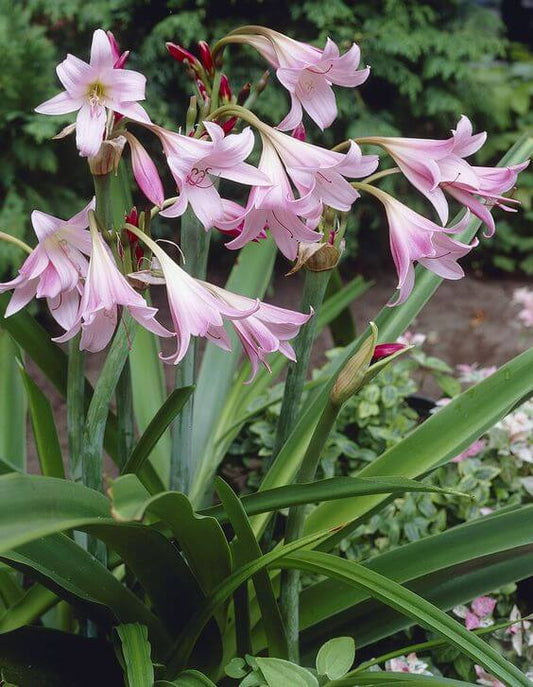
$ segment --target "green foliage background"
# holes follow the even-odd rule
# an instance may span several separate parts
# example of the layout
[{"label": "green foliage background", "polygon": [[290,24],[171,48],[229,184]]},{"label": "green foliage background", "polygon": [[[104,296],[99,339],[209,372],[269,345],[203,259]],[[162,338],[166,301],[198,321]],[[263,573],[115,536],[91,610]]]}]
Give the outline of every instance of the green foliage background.
[{"label": "green foliage background", "polygon": [[[361,47],[363,61],[373,66],[370,80],[356,91],[337,89],[339,118],[320,140],[327,145],[349,136],[379,133],[388,135],[445,136],[463,113],[471,117],[477,128],[491,131],[490,143],[483,151],[482,163],[490,161],[516,138],[518,132],[531,125],[530,103],[533,92],[533,61],[524,47],[508,44],[498,14],[469,0],[361,0],[355,4],[349,0],[301,0],[290,2],[275,0],[105,0],[26,0],[16,3],[0,0],[0,52],[2,59],[0,113],[1,152],[0,157],[0,226],[16,236],[29,235],[29,213],[36,207],[64,217],[77,210],[92,191],[70,139],[51,143],[49,138],[73,118],[38,116],[31,110],[59,90],[53,68],[68,51],[83,57],[88,53],[92,31],[99,26],[114,31],[122,47],[133,50],[129,65],[142,71],[148,78],[147,108],[156,122],[176,127],[183,122],[190,85],[183,69],[167,56],[164,44],[169,39],[192,49],[198,39],[213,40],[240,24],[265,24],[306,41],[322,44],[328,34],[345,49],[354,39]],[[482,267],[488,258],[501,269],[533,271],[533,260],[526,257],[533,247],[530,231],[533,213],[527,212],[525,221],[500,224],[502,228],[489,251],[478,250],[476,259]],[[386,253],[386,234],[381,233],[381,250],[376,250],[374,230],[381,227],[382,217],[360,202],[349,220],[352,240],[359,231],[359,241],[349,241],[352,258],[358,249],[367,263],[379,265]],[[261,74],[266,65],[250,50],[234,46],[226,51],[226,67],[235,90]],[[261,117],[277,122],[287,112],[287,95],[273,83],[256,107]],[[14,260],[14,249],[0,244],[0,273]],[[403,181],[393,180],[394,191],[421,203]],[[520,195],[529,211],[533,182],[526,181]],[[309,136],[316,134],[310,125]]]}]

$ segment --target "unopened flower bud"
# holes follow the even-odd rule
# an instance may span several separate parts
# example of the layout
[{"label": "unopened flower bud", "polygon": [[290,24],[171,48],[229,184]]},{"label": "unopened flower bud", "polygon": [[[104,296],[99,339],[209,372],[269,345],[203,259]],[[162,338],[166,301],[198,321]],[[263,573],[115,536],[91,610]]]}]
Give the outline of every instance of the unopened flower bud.
[{"label": "unopened flower bud", "polygon": [[192,96],[190,99],[188,108],[186,114],[186,133],[193,131],[196,123],[198,111],[197,100],[196,96]]},{"label": "unopened flower bud", "polygon": [[407,346],[403,344],[395,343],[386,343],[382,344],[378,344],[375,348],[371,363],[373,364],[379,361],[407,348]]},{"label": "unopened flower bud", "polygon": [[197,58],[191,53],[187,50],[180,46],[171,42],[167,42],[165,45],[170,55],[177,61],[181,63],[186,62],[193,66],[198,62]]},{"label": "unopened flower bud", "polygon": [[103,141],[101,146],[96,156],[88,158],[89,167],[92,174],[96,176],[102,176],[116,171],[121,158],[126,141],[125,136],[118,136],[112,139]]},{"label": "unopened flower bud", "polygon": [[113,33],[111,31],[107,31],[106,33],[109,41],[114,61],[113,68],[118,69],[122,69],[124,66],[130,54],[130,51],[125,51],[121,53],[118,43],[115,38]]},{"label": "unopened flower bud", "polygon": [[226,135],[232,131],[236,124],[238,120],[238,117],[232,117],[225,122],[221,124],[220,125]]},{"label": "unopened flower bud", "polygon": [[245,103],[249,96],[251,91],[251,83],[247,82],[240,90],[237,97],[237,104],[242,106]]},{"label": "unopened flower bud", "polygon": [[261,77],[257,83],[255,89],[256,94],[259,95],[266,87],[268,83],[270,77],[270,73],[268,70],[263,73]]},{"label": "unopened flower bud", "polygon": [[340,407],[364,385],[367,372],[371,363],[375,348],[378,334],[378,330],[375,324],[371,321],[370,326],[371,333],[365,340],[357,352],[352,356],[341,370],[333,387],[330,393],[330,400],[333,405]]},{"label": "unopened flower bud", "polygon": [[214,66],[211,51],[209,46],[206,41],[199,41],[198,44],[199,53],[201,62],[206,71],[210,74],[214,74]]},{"label": "unopened flower bud", "polygon": [[292,137],[298,139],[296,140],[305,141],[306,139],[306,131],[304,126],[302,122],[301,121],[295,129],[294,129],[292,133]]},{"label": "unopened flower bud", "polygon": [[225,102],[231,102],[232,98],[232,92],[229,83],[229,81],[226,75],[222,74],[220,80],[219,95],[221,100]]},{"label": "unopened flower bud", "polygon": [[298,271],[304,267],[309,270],[315,272],[330,270],[334,269],[337,265],[342,254],[342,250],[331,244],[322,242],[316,243],[309,243],[299,242],[297,259],[293,267],[287,274],[288,276]]},{"label": "unopened flower bud", "polygon": [[197,86],[200,94],[204,101],[207,101],[209,98],[209,96],[205,86],[201,79],[197,78],[196,81]]}]

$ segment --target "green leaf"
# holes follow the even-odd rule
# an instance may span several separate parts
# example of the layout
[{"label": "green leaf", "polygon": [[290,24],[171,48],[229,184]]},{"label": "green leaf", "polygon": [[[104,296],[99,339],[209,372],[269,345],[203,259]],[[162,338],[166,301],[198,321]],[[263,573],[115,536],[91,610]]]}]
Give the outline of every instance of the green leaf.
[{"label": "green leaf", "polygon": [[418,595],[386,577],[357,563],[336,557],[330,554],[314,551],[300,551],[277,561],[277,566],[294,568],[324,575],[366,590],[370,595],[413,619],[425,627],[445,638],[458,649],[481,665],[494,676],[506,683],[526,687],[531,687],[531,683],[520,670],[508,661],[494,648],[446,614]]},{"label": "green leaf", "polygon": [[0,419],[0,458],[10,461],[23,471],[26,469],[26,423],[27,407],[26,396],[22,382],[19,375],[17,362],[18,348],[6,330],[0,328]]},{"label": "green leaf", "polygon": [[[394,476],[383,478],[368,478],[336,477],[308,483],[289,485],[269,490],[243,496],[240,501],[247,515],[251,515],[278,510],[292,506],[325,501],[332,501],[345,498],[373,494],[389,494],[394,493],[447,491],[435,486],[402,477]],[[227,519],[223,505],[217,505],[201,511],[202,514],[215,517],[221,522]],[[461,494],[454,491],[448,493]]]},{"label": "green leaf", "polygon": [[354,687],[355,683],[359,687],[394,687],[398,686],[403,687],[478,687],[472,683],[438,677],[433,677],[421,675],[411,674],[407,678],[405,673],[366,672],[362,672],[353,677],[345,678],[333,682],[327,683],[327,687]]},{"label": "green leaf", "polygon": [[[236,564],[240,566],[262,557],[262,550],[254,535],[247,516],[242,504],[231,488],[222,479],[216,478],[215,486],[236,536],[235,549],[237,559]],[[282,619],[270,578],[266,570],[261,570],[251,578],[255,588],[267,639],[269,656],[288,657],[288,650],[284,627]]]},{"label": "green leaf", "polygon": [[114,516],[120,520],[142,520],[147,513],[154,515],[170,526],[175,537],[182,548],[193,572],[205,593],[208,593],[231,573],[231,554],[224,534],[217,520],[213,518],[196,514],[186,496],[178,492],[165,492],[152,497],[142,486],[134,475],[125,475],[114,482],[110,491],[113,501]]},{"label": "green leaf", "polygon": [[318,687],[319,683],[316,677],[306,669],[288,661],[276,658],[265,658],[257,657],[255,660],[269,687],[287,687],[288,684],[292,687]]},{"label": "green leaf", "polygon": [[[404,439],[388,450],[359,472],[360,477],[388,476],[400,473],[408,477],[415,477],[454,457],[470,445],[486,431],[513,409],[517,399],[533,393],[533,378],[530,373],[533,363],[533,349],[530,349],[504,365],[494,374],[462,393],[420,425]],[[375,496],[352,500],[342,500],[333,504],[324,503],[312,512],[306,522],[306,531],[310,532],[343,523],[354,521],[382,502],[384,497]]]},{"label": "green leaf", "polygon": [[331,681],[342,677],[349,671],[353,664],[355,659],[355,643],[352,637],[340,637],[329,640],[321,647],[316,658],[316,667],[319,675],[327,676]]},{"label": "green leaf", "polygon": [[33,433],[42,473],[43,475],[65,479],[65,474],[60,443],[57,433],[53,412],[50,403],[44,394],[26,371],[23,364],[19,361],[19,370],[25,387],[28,400]]},{"label": "green leaf", "polygon": [[137,443],[127,462],[122,471],[123,474],[132,473],[139,473],[145,462],[153,453],[156,446],[166,431],[169,426],[182,409],[187,400],[194,390],[193,386],[175,389],[157,411]]},{"label": "green leaf", "polygon": [[261,570],[266,568],[281,557],[301,548],[315,544],[325,537],[325,532],[308,536],[286,545],[281,546],[246,565],[242,566],[225,579],[212,593],[203,605],[198,608],[194,616],[174,644],[168,656],[167,667],[170,673],[179,673],[187,663],[189,656],[192,651],[203,628],[216,611],[218,607],[222,604],[248,579]]},{"label": "green leaf", "polygon": [[154,671],[151,659],[151,648],[148,638],[148,632],[146,627],[138,623],[131,623],[118,625],[115,630],[120,640],[125,672],[126,681],[127,687],[148,687],[152,685],[154,681]]},{"label": "green leaf", "polygon": [[[202,497],[206,484],[206,475],[211,475],[216,466],[208,465],[209,452],[205,450],[216,425],[216,420],[225,402],[241,353],[235,336],[233,340],[232,352],[223,351],[212,343],[207,344],[199,372],[196,391],[193,433],[193,445],[194,459],[197,466],[191,495],[193,499]],[[250,243],[241,250],[226,285],[228,289],[253,298],[262,298],[269,283],[277,251],[274,241],[265,241],[258,243]]]},{"label": "green leaf", "polygon": [[58,596],[45,587],[38,584],[34,584],[25,592],[23,597],[15,603],[0,616],[0,634],[6,633],[32,623],[58,602]]},{"label": "green leaf", "polygon": [[[465,570],[483,568],[489,556],[506,552],[511,559],[532,542],[528,534],[533,526],[533,504],[509,511],[494,514],[397,548],[372,558],[364,565],[400,583],[406,583],[444,571],[444,576],[453,577],[452,571],[462,566]],[[319,638],[325,633],[333,631],[331,621],[326,628],[320,623],[337,614],[339,618],[350,609],[356,610],[357,604],[368,598],[368,594],[339,585],[336,581],[325,580],[307,588],[302,592],[300,618],[302,630],[314,627]],[[495,581],[495,587],[484,588],[484,594],[500,586]],[[358,635],[358,643],[362,644],[363,638]],[[523,571],[517,570],[517,576]]]},{"label": "green leaf", "polygon": [[109,501],[102,495],[81,485],[55,478],[10,473],[0,476],[0,553],[51,533],[105,520],[112,521],[109,517]]},{"label": "green leaf", "polygon": [[[132,384],[134,412],[137,427],[140,433],[144,433],[159,411],[168,400],[166,390],[162,364],[158,354],[160,349],[157,337],[143,328],[139,328],[129,354]],[[171,448],[171,439],[170,432],[165,430],[152,448],[150,460],[159,478],[168,487],[169,464]]]},{"label": "green leaf", "polygon": [[177,679],[171,682],[167,681],[157,681],[153,687],[216,687],[216,685],[207,677],[203,674],[195,670],[187,670],[180,675]]},{"label": "green leaf", "polygon": [[70,603],[81,609],[83,613],[105,627],[118,622],[141,622],[148,627],[154,642],[164,647],[168,641],[159,621],[140,600],[97,560],[64,534],[55,534],[29,543],[2,554],[2,560],[15,568],[29,575]]}]

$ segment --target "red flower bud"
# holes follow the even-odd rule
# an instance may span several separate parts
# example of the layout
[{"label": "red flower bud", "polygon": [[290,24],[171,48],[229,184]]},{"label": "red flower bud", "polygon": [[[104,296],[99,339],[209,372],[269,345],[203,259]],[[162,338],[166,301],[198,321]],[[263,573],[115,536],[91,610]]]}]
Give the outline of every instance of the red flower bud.
[{"label": "red flower bud", "polygon": [[165,45],[170,55],[176,60],[181,63],[186,62],[193,66],[198,63],[198,61],[194,56],[194,55],[182,47],[178,45],[168,41]]},{"label": "red flower bud", "polygon": [[[138,227],[138,212],[136,207],[134,206],[126,216],[125,219],[126,223],[130,224],[136,227]],[[137,240],[137,238],[134,239]]]},{"label": "red flower bud", "polygon": [[242,106],[245,102],[249,96],[251,91],[251,83],[247,82],[241,89],[238,94],[237,99],[237,104]]},{"label": "red flower bud", "polygon": [[232,97],[232,92],[229,83],[229,81],[226,75],[222,74],[220,80],[219,95],[221,99],[225,101],[230,102]]},{"label": "red flower bud", "polygon": [[214,68],[212,56],[210,48],[206,41],[199,41],[198,44],[199,53],[201,62],[206,71],[210,74],[214,72]]},{"label": "red flower bud", "polygon": [[375,347],[372,358],[371,363],[372,364],[382,359],[390,356],[397,352],[406,348],[405,344],[393,343],[386,343],[384,344],[380,344]]},{"label": "red flower bud", "polygon": [[238,117],[232,117],[225,122],[221,124],[220,125],[226,135],[232,131],[236,124],[238,120]]},{"label": "red flower bud", "polygon": [[198,78],[195,80],[200,94],[204,101],[208,100],[209,96],[205,87],[204,83]]}]

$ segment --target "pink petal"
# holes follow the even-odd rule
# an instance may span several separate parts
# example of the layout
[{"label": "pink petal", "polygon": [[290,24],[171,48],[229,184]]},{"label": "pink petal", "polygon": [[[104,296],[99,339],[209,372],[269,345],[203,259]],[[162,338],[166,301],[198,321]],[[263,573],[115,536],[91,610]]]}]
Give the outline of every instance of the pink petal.
[{"label": "pink petal", "polygon": [[72,98],[67,91],[63,91],[35,108],[35,111],[42,114],[53,115],[66,114],[78,110],[84,103],[84,98]]},{"label": "pink petal", "polygon": [[105,32],[101,29],[97,29],[94,33],[92,42],[90,60],[90,66],[95,70],[101,73],[105,70],[112,69],[115,61],[109,40]]},{"label": "pink petal", "polygon": [[316,124],[323,130],[330,126],[337,116],[337,109],[334,92],[323,76],[307,74],[301,77],[296,88],[295,96],[300,100],[303,107]]},{"label": "pink petal", "polygon": [[61,82],[71,97],[76,99],[85,97],[90,83],[95,80],[96,75],[90,65],[73,55],[69,54],[62,62],[57,65],[56,71]]},{"label": "pink petal", "polygon": [[154,163],[145,149],[134,135],[128,133],[127,138],[130,145],[132,166],[134,176],[139,186],[148,199],[152,201],[156,206],[162,207],[164,199],[164,193],[163,186],[156,167]]},{"label": "pink petal", "polygon": [[114,101],[121,102],[144,100],[145,96],[146,77],[141,73],[131,70],[124,70],[114,69],[109,76],[110,96]]},{"label": "pink petal", "polygon": [[129,102],[121,102],[113,101],[113,111],[117,112],[133,120],[147,125],[151,124],[150,118],[146,111],[139,103]]},{"label": "pink petal", "polygon": [[81,155],[85,157],[92,157],[97,154],[101,146],[105,129],[106,121],[106,114],[104,106],[97,106],[93,107],[86,102],[81,108],[78,114],[76,122],[76,142]]}]

